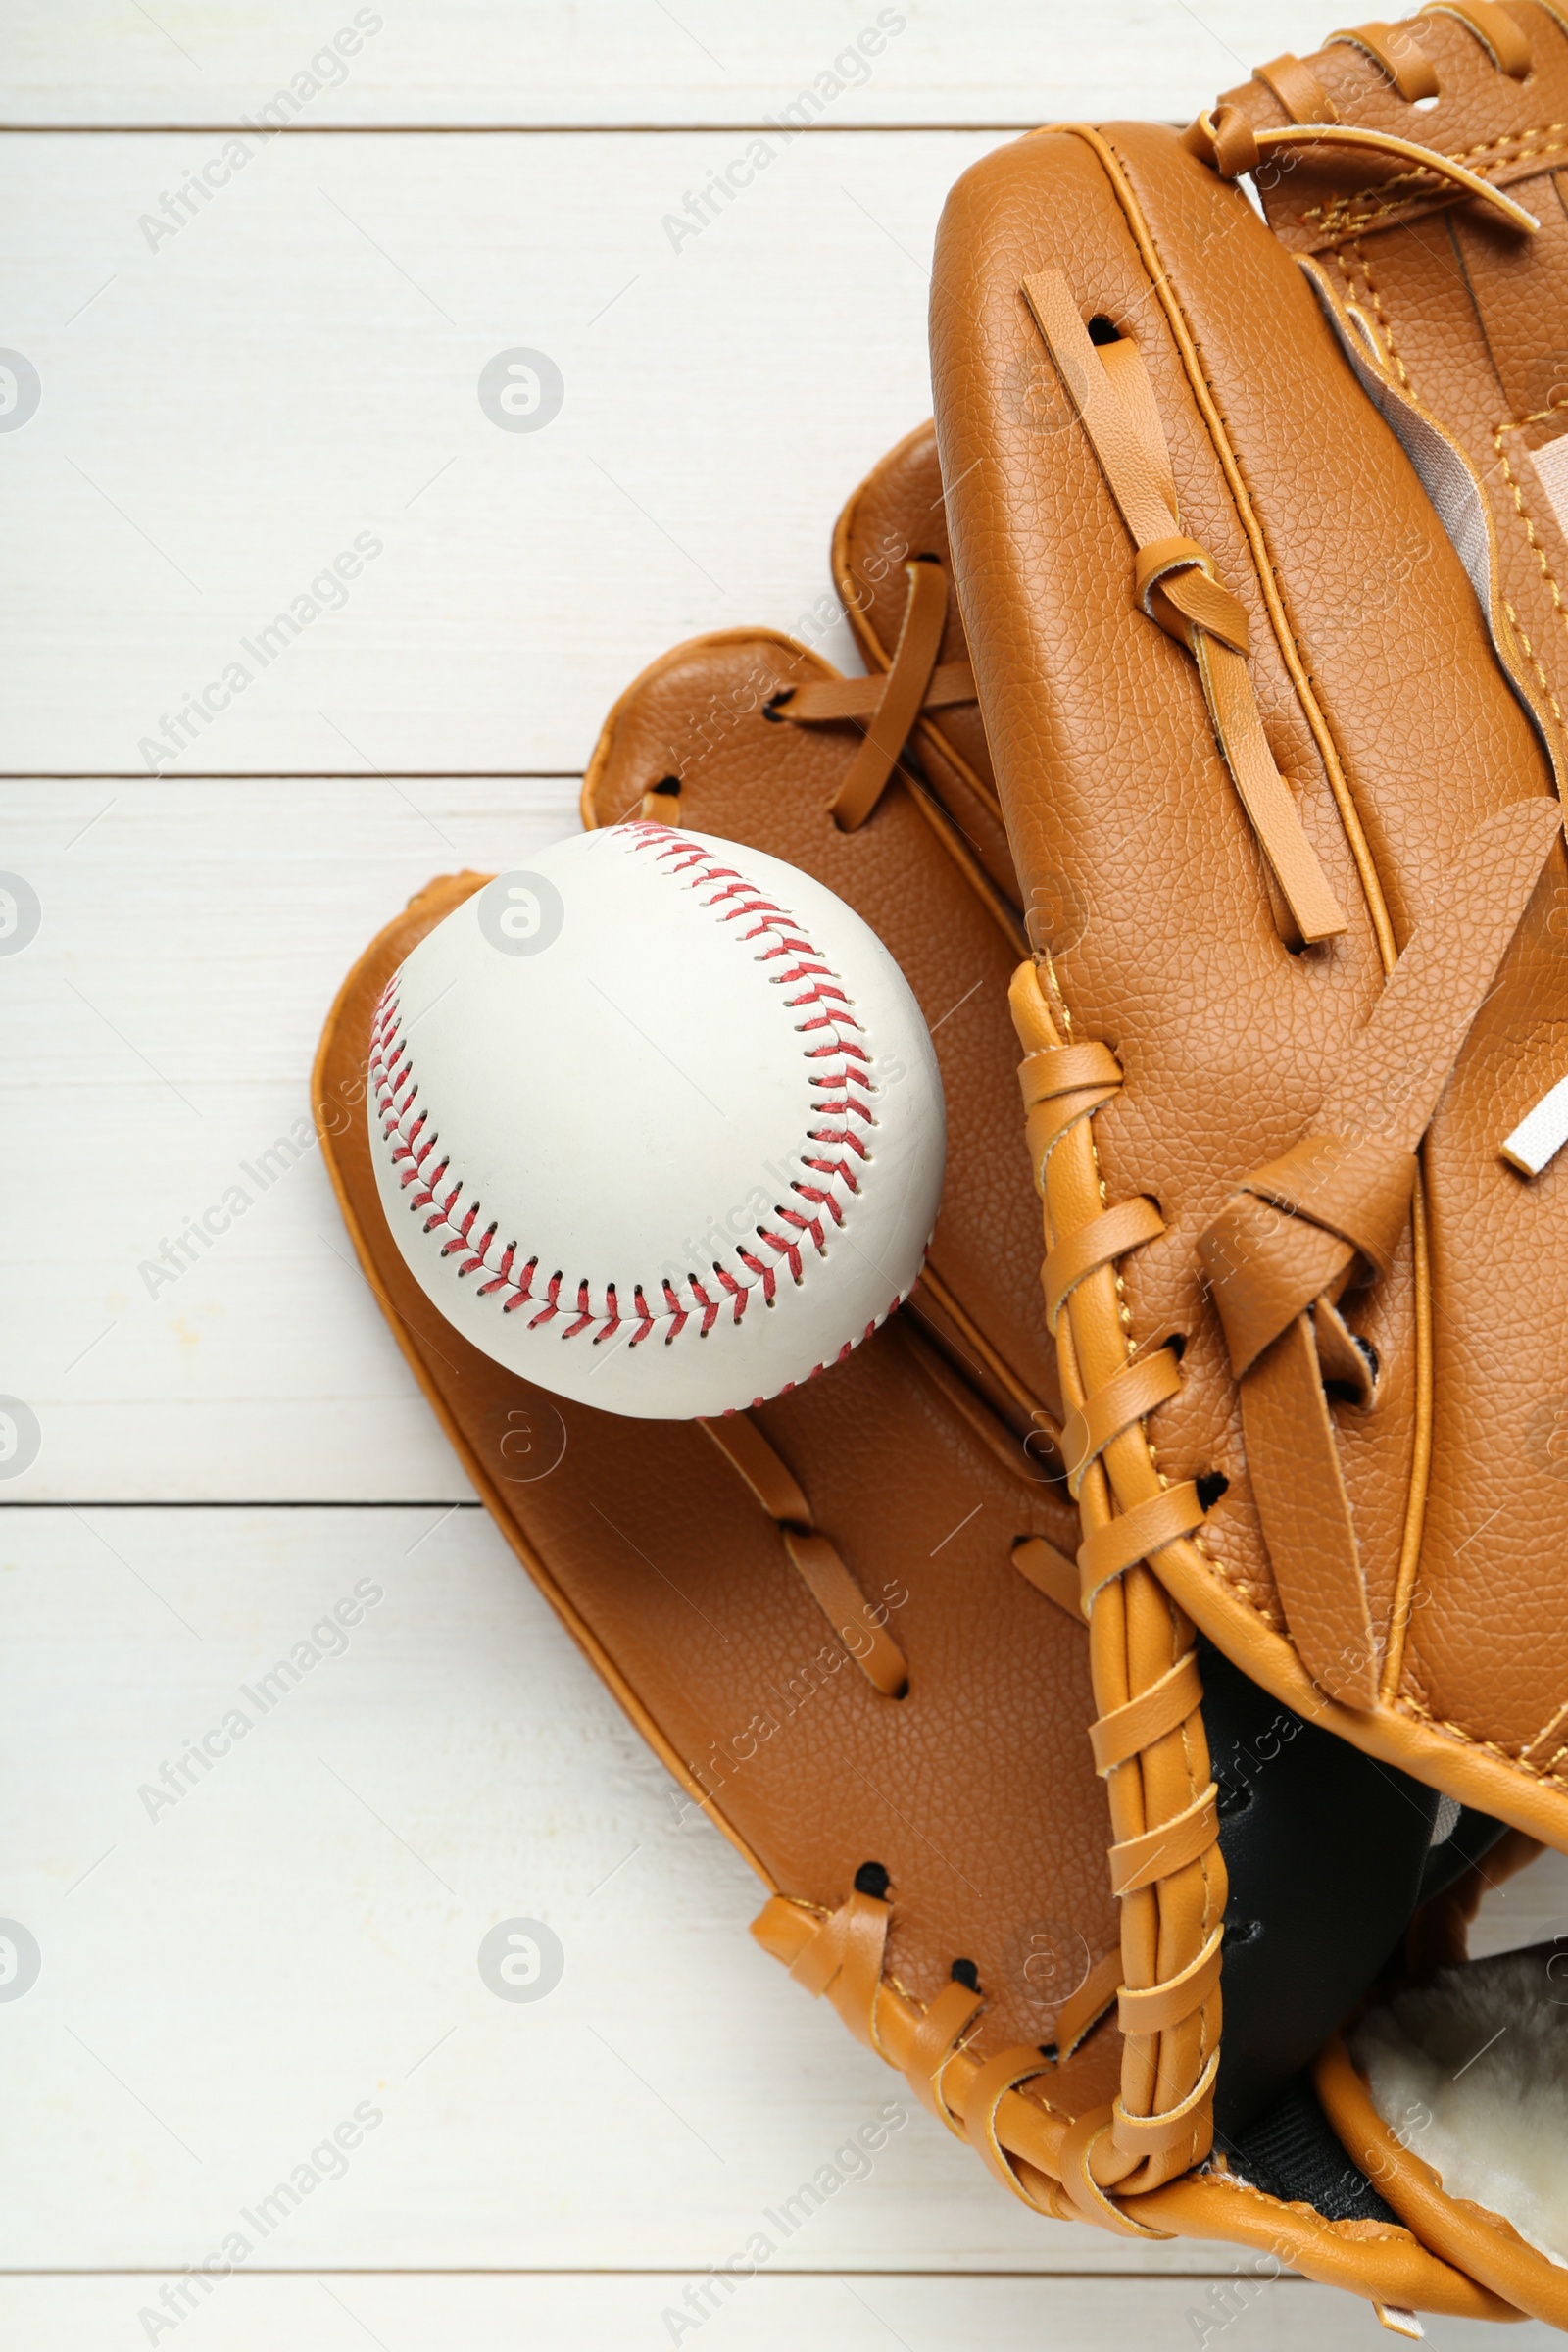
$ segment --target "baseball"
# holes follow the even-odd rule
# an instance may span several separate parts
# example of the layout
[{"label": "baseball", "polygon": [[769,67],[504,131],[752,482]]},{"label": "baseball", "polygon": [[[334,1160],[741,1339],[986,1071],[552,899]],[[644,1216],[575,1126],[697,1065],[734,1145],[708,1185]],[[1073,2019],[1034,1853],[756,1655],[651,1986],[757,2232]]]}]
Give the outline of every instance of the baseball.
[{"label": "baseball", "polygon": [[612,1412],[663,1419],[713,1415],[765,1399],[833,1365],[897,1306],[917,1280],[937,1211],[946,1153],[946,1105],[931,1038],[906,979],[876,934],[832,892],[781,860],[717,839],[641,822],[564,840],[466,900],[415,949],[387,985],[374,1017],[369,1061],[371,1150],[382,1206],[408,1265],[440,1314],[486,1353],[541,1387]]}]

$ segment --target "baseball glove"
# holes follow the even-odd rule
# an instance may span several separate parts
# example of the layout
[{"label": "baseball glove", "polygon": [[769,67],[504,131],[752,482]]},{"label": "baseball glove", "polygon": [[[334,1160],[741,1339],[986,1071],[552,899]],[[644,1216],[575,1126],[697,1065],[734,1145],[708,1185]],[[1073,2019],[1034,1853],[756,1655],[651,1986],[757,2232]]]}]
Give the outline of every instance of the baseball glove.
[{"label": "baseball glove", "polygon": [[[1203,1968],[1202,1883],[1220,1830],[1215,1792],[1197,1786],[1179,1805],[1168,1775],[1180,1710],[1136,1637],[1146,1609],[1173,1602],[1231,1661],[1299,1715],[1463,1804],[1568,1845],[1568,1615],[1559,1598],[1568,1506],[1550,1440],[1568,1391],[1568,1274],[1557,1170],[1527,1177],[1507,1143],[1568,1068],[1561,959],[1551,921],[1565,878],[1552,716],[1530,680],[1494,658],[1485,564],[1455,549],[1292,258],[1191,146],[1154,127],[1042,131],[977,165],[948,201],[933,290],[933,360],[953,553],[996,775],[1026,904],[1074,911],[1012,984],[1030,1154],[1045,1212],[1045,1311],[1058,1345],[1068,1483],[1081,1510],[1080,1569],[1122,1893],[1125,2025],[1120,2098],[1072,2150],[1079,2175],[1125,2218],[1151,2220],[1187,2163],[1221,2023]],[[1378,2148],[1378,2185],[1422,2240],[1517,2307],[1568,2325],[1568,2249],[1487,2147],[1481,2065],[1472,2115],[1449,2115],[1470,2171]],[[1537,1999],[1510,2008],[1507,1975],[1453,1970],[1383,2017],[1389,2045],[1438,2047],[1488,1985],[1544,2077],[1562,2066],[1541,1960]],[[1397,2067],[1367,2077],[1331,2041],[1316,2070],[1323,2106],[1359,2161]],[[1464,539],[1465,507],[1438,510]]]},{"label": "baseball glove", "polygon": [[[332,1009],[317,1069],[317,1108],[340,1200],[369,1283],[496,1521],[658,1754],[757,1868],[769,1890],[757,1936],[892,2064],[1010,2188],[1044,2211],[1164,2234],[1179,2228],[1243,2243],[1391,2305],[1501,2316],[1506,2306],[1401,2227],[1329,2130],[1300,2074],[1417,1912],[1425,1944],[1453,1959],[1494,1823],[1452,1809],[1289,1713],[1210,1650],[1199,1670],[1189,1622],[1151,1579],[1129,1625],[1128,1662],[1174,1727],[1149,1761],[1150,1826],[1116,1852],[1121,1920],[1105,1868],[1117,1742],[1153,1719],[1143,1699],[1090,1751],[1090,1637],[1078,1608],[1077,1518],[1060,1477],[1058,1374],[1031,1312],[1038,1211],[1006,1172],[1018,1151],[1004,990],[1025,934],[948,572],[934,436],[922,428],[861,485],[834,535],[834,571],[871,676],[841,681],[809,648],[767,631],[730,632],[675,650],[626,692],[608,721],[583,789],[586,821],[658,823],[760,846],[809,868],[860,908],[898,954],[935,1031],[954,1144],[930,1271],[907,1308],[824,1378],[752,1412],[702,1425],[625,1422],[542,1395],[479,1354],[434,1313],[387,1234],[369,1166],[366,1120],[377,1112],[373,1011],[385,980],[416,940],[483,877],[435,884],[368,949]],[[1125,1993],[1124,1932],[1161,1859],[1164,1828],[1209,1786],[1222,1828],[1198,1868],[1199,1961],[1182,1989],[1209,2039],[1170,2175],[1204,2154],[1216,2080],[1223,2136],[1248,2179],[1168,2180],[1127,2221],[1085,2161],[1135,2051],[1152,2056],[1171,1995]],[[1224,2074],[1216,2054],[1221,1919],[1229,1917]]]}]

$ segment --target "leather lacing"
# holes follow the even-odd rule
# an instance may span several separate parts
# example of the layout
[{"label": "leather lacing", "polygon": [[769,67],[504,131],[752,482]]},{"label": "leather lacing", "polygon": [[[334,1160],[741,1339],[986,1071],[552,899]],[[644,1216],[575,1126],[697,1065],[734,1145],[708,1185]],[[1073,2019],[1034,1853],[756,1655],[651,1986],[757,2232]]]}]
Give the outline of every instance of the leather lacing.
[{"label": "leather lacing", "polygon": [[873,1688],[888,1698],[902,1698],[909,1683],[906,1658],[886,1628],[886,1609],[877,1610],[866,1599],[832,1541],[818,1530],[807,1494],[777,1452],[749,1414],[739,1412],[698,1422],[778,1527],[782,1546],[834,1632]]},{"label": "leather lacing", "polygon": [[858,829],[872,812],[922,714],[976,702],[973,670],[967,660],[937,665],[949,606],[949,582],[938,562],[914,557],[904,564],[908,595],[890,668],[881,676],[813,681],[788,691],[776,706],[776,714],[791,723],[813,725],[853,720],[864,727],[862,742],[829,805],[835,823],[846,832]]},{"label": "leather lacing", "polygon": [[[1145,1423],[1181,1386],[1177,1351],[1161,1336],[1140,1348],[1124,1299],[1118,1262],[1167,1230],[1152,1200],[1106,1200],[1092,1124],[1124,1084],[1121,1065],[1104,1043],[1071,1040],[1054,978],[1033,962],[1018,969],[1012,991],[1027,1139],[1048,1243],[1041,1280],[1069,1410],[1062,1446],[1083,1530],[1079,1566],[1099,1720],[1091,1733],[1113,1815],[1112,1885],[1122,1902],[1122,2093],[1107,2117],[1080,2120],[1060,2149],[1079,2210],[1154,2186],[1207,2152],[1218,2049],[1218,1954],[1225,1886],[1190,1623],[1151,1573],[1166,1550],[1200,1540],[1205,1514],[1195,1481],[1170,1484],[1158,1468]],[[1557,803],[1533,799],[1498,811],[1472,833],[1427,908],[1309,1134],[1285,1156],[1244,1178],[1197,1246],[1237,1374],[1251,1483],[1292,1639],[1320,1686],[1352,1705],[1375,1704],[1377,1653],[1324,1383],[1348,1386],[1364,1408],[1374,1400],[1372,1365],[1339,1310],[1345,1291],[1386,1275],[1409,1211],[1419,1141],[1562,825]],[[1199,657],[1205,638],[1234,652],[1247,641],[1201,549],[1156,538],[1155,496],[1174,520],[1175,500],[1162,429],[1134,346],[1092,344],[1059,273],[1030,277],[1023,286],[1137,547],[1133,601]],[[1279,887],[1299,918],[1302,886],[1322,877],[1242,790]],[[1152,606],[1166,563],[1199,593],[1165,613]],[[1244,665],[1225,691],[1250,696]]]},{"label": "leather lacing", "polygon": [[[1408,165],[1413,181],[1408,194],[1440,193],[1482,200],[1524,233],[1538,233],[1541,223],[1532,213],[1458,159],[1389,131],[1346,123],[1311,67],[1288,53],[1257,70],[1255,74],[1291,119],[1286,126],[1256,129],[1234,104],[1202,112],[1186,133],[1185,144],[1228,179],[1255,172],[1269,155],[1283,149],[1318,145],[1366,150]],[[1439,74],[1408,26],[1377,23],[1332,33],[1329,45],[1350,45],[1367,56],[1401,99],[1414,105],[1440,96]],[[1532,72],[1530,40],[1494,0],[1434,0],[1420,14],[1451,17],[1472,33],[1499,72],[1520,82]]]},{"label": "leather lacing", "polygon": [[1134,586],[1139,609],[1192,655],[1217,740],[1264,858],[1270,897],[1280,934],[1293,946],[1316,943],[1343,933],[1347,922],[1267,744],[1248,665],[1250,619],[1245,606],[1219,579],[1211,554],[1183,532],[1166,437],[1137,345],[1125,337],[1104,346],[1093,343],[1061,272],[1046,270],[1023,280],[1025,298],[1073,400],[1135,547]]},{"label": "leather lacing", "polygon": [[753,1934],[813,1996],[827,1997],[858,2038],[903,2074],[920,2102],[954,2133],[973,2145],[1002,2183],[1035,2209],[1056,2219],[1091,2219],[1129,2234],[1156,2238],[1170,2234],[1132,2220],[1106,2199],[1089,2172],[1084,2142],[1109,2119],[1105,2109],[1076,2119],[1051,2099],[1049,2078],[1066,2061],[1116,1997],[1122,1966],[1118,1952],[1106,1956],[1057,2011],[1052,2046],[1014,2045],[982,2060],[971,2047],[986,2001],[984,1989],[958,1975],[927,2005],[920,2002],[889,1972],[886,1947],[894,1911],[891,1900],[858,1887],[832,1913],[780,1896],[771,1898],[753,1926]]}]

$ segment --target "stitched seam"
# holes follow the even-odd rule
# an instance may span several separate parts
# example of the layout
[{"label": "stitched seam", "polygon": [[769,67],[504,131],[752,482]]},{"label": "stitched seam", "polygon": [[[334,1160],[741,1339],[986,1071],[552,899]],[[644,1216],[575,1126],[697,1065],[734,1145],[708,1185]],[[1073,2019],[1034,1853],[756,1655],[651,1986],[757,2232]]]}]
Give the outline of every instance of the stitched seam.
[{"label": "stitched seam", "polygon": [[[1509,420],[1495,427],[1493,438],[1494,450],[1530,545],[1551,593],[1554,611],[1568,629],[1568,610],[1546,552],[1539,538],[1520,486],[1504,447],[1505,437],[1538,421],[1545,421],[1554,412],[1543,411],[1518,420]],[[1511,603],[1504,597],[1504,609],[1555,715],[1561,724],[1563,715],[1546,674]]]},{"label": "stitched seam", "polygon": [[[455,1259],[458,1280],[483,1272],[476,1296],[499,1298],[503,1315],[532,1303],[528,1329],[569,1316],[558,1337],[572,1340],[592,1328],[595,1346],[636,1321],[630,1347],[661,1331],[667,1346],[691,1325],[705,1338],[728,1304],[738,1326],[756,1288],[771,1306],[783,1268],[799,1287],[808,1246],[825,1255],[827,1223],[842,1227],[846,1208],[831,1187],[841,1186],[852,1199],[861,1188],[850,1161],[869,1162],[869,1153],[852,1122],[876,1127],[868,1097],[880,1092],[840,978],[792,916],[735,869],[718,864],[704,847],[660,823],[626,825],[635,853],[653,849],[657,864],[692,889],[719,886],[702,905],[725,924],[756,917],[735,936],[743,943],[768,939],[755,962],[784,958],[789,968],[768,976],[775,987],[808,986],[782,1003],[808,1015],[795,1025],[807,1062],[834,1061],[833,1069],[810,1072],[808,1084],[819,1091],[809,1115],[843,1120],[843,1126],[807,1129],[817,1154],[799,1153],[802,1166],[823,1182],[792,1181],[802,1207],[774,1206],[783,1233],[759,1228],[758,1238],[775,1253],[770,1264],[749,1246],[734,1247],[742,1277],[714,1261],[715,1297],[691,1273],[687,1284],[698,1304],[687,1307],[666,1279],[662,1308],[649,1305],[642,1283],[634,1287],[634,1305],[622,1310],[614,1284],[606,1285],[602,1309],[591,1304],[588,1277],[577,1280],[574,1301],[562,1302],[563,1270],[556,1270],[536,1292],[537,1252],[517,1268],[518,1244],[498,1245],[498,1221],[477,1231],[483,1206],[441,1151],[439,1130],[429,1128],[401,1017],[398,971],[379,1000],[373,1025],[368,1075],[391,1157],[412,1210],[430,1208],[423,1231],[448,1233],[441,1256]],[[833,1361],[844,1361],[857,1343],[851,1339]],[[820,1157],[821,1149],[836,1147],[842,1157]]]},{"label": "stitched seam", "polygon": [[[1354,243],[1354,255],[1388,350],[1402,387],[1408,391],[1414,391],[1396,341],[1392,325],[1359,240]],[[1335,247],[1335,259],[1352,298],[1355,293],[1354,279],[1346,263],[1344,246]]]},{"label": "stitched seam", "polygon": [[[1464,191],[1455,191],[1432,172],[1412,170],[1390,179],[1304,210],[1299,217],[1302,224],[1316,223],[1331,233],[1348,228],[1355,232],[1422,198],[1446,195],[1448,201],[1457,201]],[[1452,153],[1447,160],[1469,166],[1482,159],[1511,163],[1541,162],[1568,151],[1568,123],[1557,122],[1496,136]],[[1545,142],[1538,147],[1530,143],[1538,139]],[[1356,215],[1357,206],[1367,209]]]},{"label": "stitched seam", "polygon": [[1568,1776],[1555,1769],[1559,1759],[1556,1755],[1546,1767],[1529,1762],[1528,1748],[1517,1754],[1497,1740],[1479,1739],[1463,1726],[1449,1719],[1437,1717],[1425,1703],[1407,1693],[1397,1701],[1396,1711],[1447,1736],[1457,1744],[1476,1752],[1493,1755],[1509,1768],[1534,1780],[1568,1786]]},{"label": "stitched seam", "polygon": [[[1558,1706],[1539,1732],[1524,1743],[1522,1753],[1528,1755],[1544,1743],[1548,1738],[1561,1732],[1565,1717],[1568,1717],[1568,1702]],[[1549,1774],[1568,1750],[1560,1740],[1558,1744],[1541,1768]]]}]

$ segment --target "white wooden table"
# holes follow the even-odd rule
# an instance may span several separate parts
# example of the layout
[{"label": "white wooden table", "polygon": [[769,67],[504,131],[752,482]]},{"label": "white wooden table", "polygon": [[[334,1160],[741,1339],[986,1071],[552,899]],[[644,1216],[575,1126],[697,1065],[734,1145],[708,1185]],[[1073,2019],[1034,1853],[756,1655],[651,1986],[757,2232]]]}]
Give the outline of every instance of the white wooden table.
[{"label": "white wooden table", "polygon": [[[1245,2265],[1222,2248],[1145,2248],[1034,2220],[919,2115],[702,2325],[705,2277],[900,2088],[749,1942],[755,1886],[723,1840],[685,1810],[476,1507],[352,1263],[316,1150],[263,1160],[304,1114],[313,1043],[337,979],[370,933],[433,871],[514,863],[575,822],[576,780],[607,703],[642,662],[683,633],[752,619],[796,626],[826,589],[827,531],[842,495],[929,404],[922,325],[932,230],[947,184],[997,138],[1059,113],[1187,115],[1255,60],[1328,29],[1305,1],[1039,0],[388,0],[372,9],[166,0],[7,0],[0,17],[1,862],[35,894],[37,936],[0,960],[5,1135],[0,1387],[35,1416],[37,1456],[0,1486],[1,1912],[36,1939],[37,1982],[0,2006],[0,2336],[54,2352],[178,2339],[182,2350],[568,2346],[833,2347],[1373,2343],[1365,2310],[1298,2283],[1226,2285]],[[207,1774],[179,1758],[356,1592],[358,1620]],[[475,1960],[487,1928],[525,1915],[554,1929],[565,1973],[546,2001],[495,1999]],[[845,84],[700,234],[674,234],[687,200],[826,76]],[[485,364],[518,348],[549,355],[564,392],[548,430],[502,431],[478,396]],[[1568,1876],[1538,1865],[1483,1924],[1498,1946],[1564,1925]],[[166,1245],[238,1183],[250,1203],[174,1281],[153,1271]],[[886,43],[864,74],[834,62],[879,22]],[[322,575],[357,546],[361,564],[340,595]],[[1439,2344],[1491,2340],[1438,2322]]]}]

